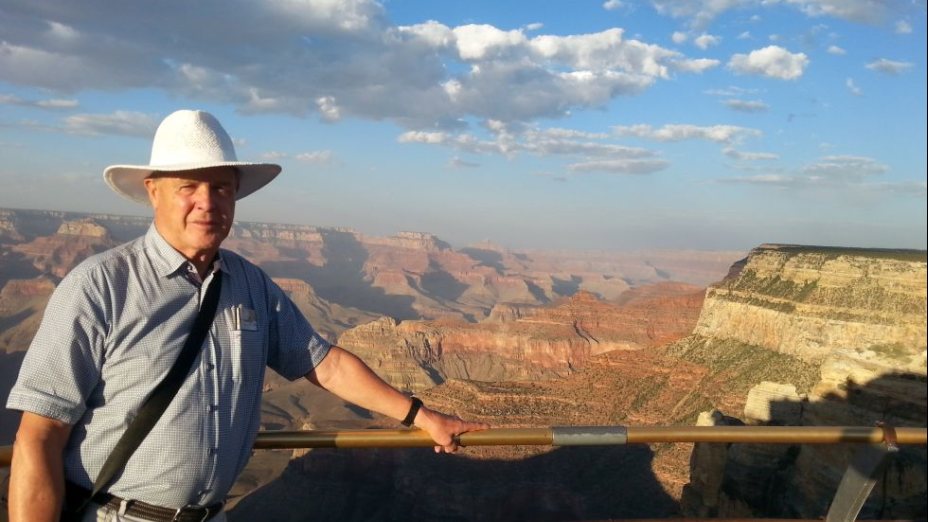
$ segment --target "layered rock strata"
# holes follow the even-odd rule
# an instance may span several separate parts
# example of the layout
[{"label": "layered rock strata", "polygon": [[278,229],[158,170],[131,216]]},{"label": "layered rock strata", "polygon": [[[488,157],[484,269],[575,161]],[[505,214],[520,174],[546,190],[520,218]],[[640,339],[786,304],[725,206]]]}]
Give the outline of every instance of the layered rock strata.
[{"label": "layered rock strata", "polygon": [[[670,347],[669,352],[690,361],[701,360],[718,375],[738,366],[748,353],[760,359],[773,352],[785,361],[766,370],[754,367],[748,379],[732,380],[738,392],[751,385],[743,401],[729,402],[721,411],[741,415],[739,420],[717,411],[700,416],[702,425],[735,424],[819,426],[873,426],[877,421],[896,426],[926,426],[926,253],[921,251],[894,251],[765,245],[757,249],[723,281],[709,289],[694,335]],[[690,516],[816,518],[824,516],[857,447],[846,445],[733,445],[696,446],[691,463],[691,480],[683,495],[684,512]],[[863,518],[925,518],[925,447],[904,447],[892,459],[860,513]]]},{"label": "layered rock strata", "polygon": [[490,319],[477,323],[467,323],[459,320],[398,322],[387,317],[347,331],[339,339],[339,344],[357,354],[389,382],[403,390],[420,391],[450,379],[468,379],[486,381],[535,379],[565,376],[583,367],[592,356],[616,350],[639,350],[681,338],[691,330],[700,307],[702,290],[685,285],[677,287],[680,295],[643,296],[620,305],[604,302],[589,293],[581,292],[557,305],[548,307],[497,306]]}]

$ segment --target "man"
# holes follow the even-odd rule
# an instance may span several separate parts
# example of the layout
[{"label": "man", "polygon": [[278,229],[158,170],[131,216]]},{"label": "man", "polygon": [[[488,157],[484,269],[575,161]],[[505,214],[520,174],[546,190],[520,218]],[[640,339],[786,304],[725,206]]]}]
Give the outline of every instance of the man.
[{"label": "man", "polygon": [[111,166],[103,174],[109,186],[122,196],[153,206],[154,220],[146,236],[86,260],[64,278],[52,296],[6,407],[24,411],[14,446],[10,488],[10,520],[19,521],[57,520],[67,491],[90,490],[104,462],[142,404],[175,363],[211,283],[221,290],[216,314],[189,374],[157,423],[119,473],[110,482],[105,495],[97,495],[84,511],[85,520],[169,520],[176,511],[182,520],[223,519],[220,504],[247,461],[258,428],[264,368],[268,366],[289,379],[302,377],[352,403],[423,428],[437,444],[436,452],[456,451],[455,435],[487,427],[433,411],[389,386],[353,355],[321,338],[276,284],[256,266],[219,246],[231,230],[236,200],[261,188],[280,172],[279,165],[238,162],[230,138],[213,115],[199,111],[178,111],[164,119],[155,135],[149,166]]}]

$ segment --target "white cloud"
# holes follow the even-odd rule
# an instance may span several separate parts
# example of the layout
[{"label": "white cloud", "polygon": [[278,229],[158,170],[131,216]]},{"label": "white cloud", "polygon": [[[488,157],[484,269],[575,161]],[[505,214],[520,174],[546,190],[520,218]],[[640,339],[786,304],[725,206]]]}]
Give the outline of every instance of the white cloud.
[{"label": "white cloud", "polygon": [[860,96],[863,94],[861,89],[856,85],[852,78],[847,78],[845,83],[850,93],[856,96]]},{"label": "white cloud", "polygon": [[64,99],[60,98],[37,100],[26,100],[14,95],[6,95],[0,94],[0,105],[13,105],[53,110],[68,109],[78,108],[79,102],[74,99]]},{"label": "white cloud", "polygon": [[704,127],[688,124],[669,124],[659,128],[655,128],[647,124],[614,127],[614,131],[621,136],[631,136],[665,142],[669,142],[698,139],[727,144],[739,142],[744,138],[760,136],[761,132],[755,129],[728,125],[717,125]]},{"label": "white cloud", "polygon": [[731,147],[727,147],[723,149],[723,153],[727,156],[736,160],[751,161],[762,161],[779,159],[779,155],[774,153],[758,152],[751,152],[739,151]]},{"label": "white cloud", "polygon": [[677,44],[683,44],[688,38],[688,36],[685,32],[675,31],[671,36],[672,41]]},{"label": "white cloud", "polygon": [[737,38],[739,40],[744,40],[752,38],[752,34],[748,31],[744,31],[738,35]]},{"label": "white cloud", "polygon": [[904,20],[898,20],[895,25],[895,32],[898,34],[911,34],[913,29],[911,25],[908,21]]},{"label": "white cloud", "polygon": [[[781,5],[791,6],[809,17],[830,17],[860,23],[875,25],[882,23],[889,15],[901,11],[912,11],[924,13],[924,0],[912,1],[909,7],[906,2],[899,0],[718,0],[650,0],[659,14],[687,19],[687,24],[694,29],[705,29],[718,17],[728,11],[758,6],[766,8],[771,8]],[[749,19],[756,22],[761,19],[758,14],[752,14]]]},{"label": "white cloud", "polygon": [[79,106],[79,102],[74,99],[62,99],[59,98],[55,99],[39,100],[35,102],[36,106],[49,109],[72,109]]},{"label": "white cloud", "polygon": [[928,193],[928,183],[921,181],[908,181],[906,182],[892,182],[868,184],[864,186],[877,190],[910,195],[922,198],[925,198]]},{"label": "white cloud", "polygon": [[810,62],[805,53],[791,53],[787,50],[778,46],[769,46],[762,49],[756,50],[748,54],[737,54],[733,55],[728,65],[734,72],[745,74],[756,74],[784,80],[793,80],[802,76],[805,68]]},{"label": "white cloud", "polygon": [[322,118],[327,121],[332,122],[337,121],[341,119],[341,112],[336,100],[333,96],[323,96],[316,99],[316,104]]},{"label": "white cloud", "polygon": [[528,42],[523,32],[519,30],[504,31],[490,25],[478,25],[472,24],[456,27],[453,31],[458,52],[461,59],[467,61],[476,61],[499,57],[507,51],[516,49]]},{"label": "white cloud", "polygon": [[610,69],[614,69],[641,74],[652,77],[668,77],[666,61],[681,58],[680,53],[632,39],[625,39],[622,29],[614,28],[598,33],[564,36],[544,35],[533,38],[529,44],[531,50],[539,57],[566,64],[580,71]]},{"label": "white cloud", "polygon": [[[779,169],[763,169],[766,173],[748,176],[741,176],[715,179],[718,183],[766,186],[788,189],[811,189],[815,188],[831,190],[840,189],[859,191],[893,192],[922,198],[926,197],[926,183],[922,181],[874,182],[870,180],[889,171],[889,167],[871,158],[858,156],[823,156],[818,160],[795,171],[776,171]],[[751,167],[744,167],[743,170],[755,170]]]},{"label": "white cloud", "polygon": [[619,9],[624,6],[622,0],[606,0],[603,4],[603,8],[606,10],[615,10]]},{"label": "white cloud", "polygon": [[[407,129],[458,129],[465,118],[519,121],[566,116],[571,110],[601,107],[618,97],[636,94],[675,74],[699,73],[718,65],[718,61],[689,58],[682,53],[626,36],[620,28],[589,34],[528,36],[525,31],[541,29],[534,23],[524,29],[506,30],[484,24],[449,27],[432,20],[410,26],[392,26],[382,4],[374,0],[302,0],[298,2],[244,2],[223,11],[203,3],[120,5],[104,11],[63,7],[57,0],[30,0],[12,15],[0,17],[0,82],[50,89],[64,94],[86,90],[111,91],[145,88],[191,99],[231,105],[246,113],[277,112],[303,117],[315,113],[328,122],[351,117],[391,121]],[[169,34],[153,28],[171,28]]]},{"label": "white cloud", "polygon": [[876,175],[881,175],[890,170],[888,166],[868,157],[845,155],[824,156],[818,161],[801,168],[802,172],[812,179],[834,179],[857,180]]},{"label": "white cloud", "polygon": [[727,184],[741,184],[779,187],[794,187],[805,184],[805,180],[794,176],[779,174],[758,174],[758,175],[721,178],[715,181]]},{"label": "white cloud", "polygon": [[111,114],[78,114],[66,117],[63,121],[63,130],[76,134],[99,135],[118,135],[151,138],[161,120],[149,114],[127,111],[116,111]]},{"label": "white cloud", "polygon": [[[612,136],[608,134],[557,128],[540,129],[532,126],[513,125],[500,121],[488,121],[485,126],[492,138],[482,139],[472,134],[429,131],[410,131],[402,133],[398,138],[399,143],[415,143],[442,146],[472,154],[495,154],[512,157],[518,154],[527,154],[543,157],[569,157],[575,166],[570,168],[579,171],[601,170],[646,173],[666,167],[666,162],[657,158],[655,152],[644,148],[625,146],[607,142]],[[451,167],[457,163],[452,160]]]},{"label": "white cloud", "polygon": [[904,62],[894,61],[882,58],[873,62],[866,64],[865,68],[875,71],[888,74],[896,75],[904,72],[911,68],[913,64],[909,62]]},{"label": "white cloud", "polygon": [[694,44],[701,49],[705,50],[712,46],[718,45],[721,41],[721,37],[704,33],[697,37],[693,40]]},{"label": "white cloud", "polygon": [[301,162],[321,165],[330,164],[334,158],[334,153],[330,150],[323,150],[319,151],[304,152],[295,155],[294,158]]},{"label": "white cloud", "polygon": [[729,99],[724,102],[726,106],[734,110],[741,112],[754,113],[767,111],[769,109],[769,105],[759,100],[751,100]]},{"label": "white cloud", "polygon": [[667,161],[659,159],[647,160],[620,159],[616,160],[608,160],[590,161],[574,163],[568,166],[568,170],[575,173],[590,172],[604,172],[622,174],[639,174],[637,175],[650,174],[665,169],[670,165]]},{"label": "white cloud", "polygon": [[282,160],[287,158],[288,154],[284,152],[278,151],[268,151],[261,154],[260,156],[261,160],[273,162]]},{"label": "white cloud", "polygon": [[744,0],[651,0],[655,8],[661,15],[669,15],[676,18],[689,18],[689,25],[697,29],[705,28],[719,15],[730,9],[738,7],[742,4]]},{"label": "white cloud", "polygon": [[744,88],[736,86],[728,86],[730,87],[715,89],[710,89],[703,92],[706,94],[716,96],[731,97],[735,97],[758,94],[759,90],[755,89]]},{"label": "white cloud", "polygon": [[[879,23],[887,14],[887,2],[883,0],[785,0],[786,4],[795,6],[802,12],[811,17],[829,16],[854,22],[873,24]],[[767,0],[771,3],[777,3],[776,0]]]},{"label": "white cloud", "polygon": [[720,61],[713,59],[691,59],[678,62],[672,62],[673,69],[693,73],[701,73],[709,69],[714,68],[720,65]]},{"label": "white cloud", "polygon": [[441,132],[408,131],[401,134],[397,140],[401,143],[415,143],[438,144],[443,144],[448,142],[450,137],[449,133]]},{"label": "white cloud", "polygon": [[525,30],[528,31],[532,32],[540,30],[544,27],[544,24],[539,22],[535,22],[537,23],[530,23],[525,26]]},{"label": "white cloud", "polygon": [[836,45],[830,45],[827,50],[828,54],[839,55],[844,55],[846,54],[846,50]]},{"label": "white cloud", "polygon": [[480,166],[480,164],[475,162],[465,160],[457,156],[453,156],[448,162],[448,167],[453,169],[472,168],[476,168]]}]

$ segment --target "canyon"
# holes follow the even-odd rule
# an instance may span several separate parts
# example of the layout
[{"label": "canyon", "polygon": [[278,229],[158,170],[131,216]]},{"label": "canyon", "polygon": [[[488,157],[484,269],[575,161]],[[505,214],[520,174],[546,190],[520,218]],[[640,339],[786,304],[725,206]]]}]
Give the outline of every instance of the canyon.
[{"label": "canyon", "polygon": [[[363,358],[381,377],[438,409],[500,427],[568,425],[872,425],[879,420],[897,426],[926,426],[926,252],[920,251],[861,249],[768,244],[748,252],[515,252],[487,243],[456,249],[430,233],[409,232],[382,239],[345,229],[292,225],[237,223],[225,245],[264,267],[322,333]],[[322,520],[569,520],[684,516],[695,517],[822,518],[855,448],[846,446],[656,444],[598,448],[559,448],[528,446],[466,448],[452,457],[425,450],[257,450],[227,504],[229,520],[303,520],[309,513]],[[61,276],[86,256],[144,232],[150,221],[144,218],[0,209],[0,379],[4,398],[48,298]],[[302,382],[289,382],[269,372],[264,384],[262,430],[397,427],[397,422],[355,407]],[[925,452],[924,446],[902,448],[863,509],[863,518],[925,518]],[[12,437],[10,416],[5,416],[0,437]]]}]

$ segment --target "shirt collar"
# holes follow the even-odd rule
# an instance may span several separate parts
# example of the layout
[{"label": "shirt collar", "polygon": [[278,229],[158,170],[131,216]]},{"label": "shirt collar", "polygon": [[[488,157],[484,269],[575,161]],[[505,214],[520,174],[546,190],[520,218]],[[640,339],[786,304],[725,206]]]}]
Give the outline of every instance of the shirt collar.
[{"label": "shirt collar", "polygon": [[[188,260],[168,243],[158,231],[153,222],[147,232],[145,238],[145,242],[147,249],[153,253],[151,257],[157,268],[157,272],[160,276],[167,277],[179,273],[184,273],[190,265]],[[214,262],[223,273],[229,273],[223,261],[224,251],[220,249]]]}]

